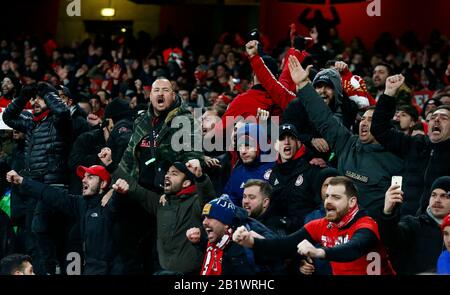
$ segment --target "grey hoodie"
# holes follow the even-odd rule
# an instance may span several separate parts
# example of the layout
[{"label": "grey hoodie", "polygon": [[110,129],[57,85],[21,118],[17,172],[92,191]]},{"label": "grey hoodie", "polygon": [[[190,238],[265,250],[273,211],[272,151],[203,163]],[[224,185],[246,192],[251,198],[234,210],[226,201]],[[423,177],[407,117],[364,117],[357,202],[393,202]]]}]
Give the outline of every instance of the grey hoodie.
[{"label": "grey hoodie", "polygon": [[322,82],[328,83],[329,85],[330,81],[333,86],[334,90],[334,100],[329,106],[332,111],[339,120],[342,121],[342,100],[343,96],[342,83],[341,78],[338,72],[334,69],[324,69],[318,72],[313,81],[313,86],[315,87],[317,83]]}]

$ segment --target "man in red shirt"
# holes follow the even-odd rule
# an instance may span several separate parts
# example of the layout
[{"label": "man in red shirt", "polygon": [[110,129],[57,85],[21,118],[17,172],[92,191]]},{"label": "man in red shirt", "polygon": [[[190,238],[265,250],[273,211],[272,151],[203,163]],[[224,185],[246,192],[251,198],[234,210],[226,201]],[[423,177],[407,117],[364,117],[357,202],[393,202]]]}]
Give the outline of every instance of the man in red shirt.
[{"label": "man in red shirt", "polygon": [[[357,202],[357,190],[350,178],[339,176],[331,179],[326,194],[324,205],[326,212],[326,217],[314,220],[306,224],[303,228],[288,236],[275,239],[260,239],[256,238],[244,228],[239,228],[233,236],[233,240],[243,246],[253,248],[255,257],[262,255],[276,257],[291,257],[298,253],[311,262],[311,258],[327,259],[330,263],[333,275],[391,275],[395,273],[387,257],[386,250],[381,243],[376,222],[363,211],[359,209]],[[299,271],[305,274],[312,274],[315,266],[307,262],[303,262]],[[317,248],[313,245],[318,243],[322,246]]]}]

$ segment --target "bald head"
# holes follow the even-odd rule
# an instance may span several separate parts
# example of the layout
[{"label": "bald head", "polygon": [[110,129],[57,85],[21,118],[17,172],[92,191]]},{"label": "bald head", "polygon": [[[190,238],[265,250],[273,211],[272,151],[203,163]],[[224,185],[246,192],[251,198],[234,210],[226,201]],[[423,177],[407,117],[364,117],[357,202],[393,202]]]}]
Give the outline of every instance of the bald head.
[{"label": "bald head", "polygon": [[154,81],[151,91],[150,95],[150,99],[153,109],[155,115],[158,116],[163,112],[169,109],[172,104],[174,103],[176,95],[173,89],[172,85],[169,80],[164,78],[161,78]]}]

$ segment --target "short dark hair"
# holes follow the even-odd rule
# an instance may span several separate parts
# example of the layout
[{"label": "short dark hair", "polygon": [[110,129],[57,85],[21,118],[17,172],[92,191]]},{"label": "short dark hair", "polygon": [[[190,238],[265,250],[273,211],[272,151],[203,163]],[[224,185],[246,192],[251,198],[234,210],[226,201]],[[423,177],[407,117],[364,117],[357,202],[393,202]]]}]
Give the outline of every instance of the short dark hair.
[{"label": "short dark hair", "polygon": [[419,118],[419,114],[417,109],[414,106],[410,105],[400,105],[397,109],[397,111],[402,111],[406,113],[410,116],[412,117],[413,121],[417,122]]},{"label": "short dark hair", "polygon": [[24,262],[27,262],[32,263],[32,259],[29,255],[19,254],[12,254],[5,257],[0,260],[0,275],[10,275],[14,274],[15,271],[19,271],[23,272],[24,270]]},{"label": "short dark hair", "polygon": [[266,197],[271,198],[273,190],[271,185],[266,181],[259,179],[249,179],[244,185],[244,189],[253,186],[257,186],[260,188],[260,192]]},{"label": "short dark hair", "polygon": [[433,113],[438,110],[443,109],[450,111],[450,105],[441,105],[437,107],[433,112]]},{"label": "short dark hair", "polygon": [[329,183],[329,187],[331,184],[332,186],[339,185],[344,185],[346,194],[349,198],[353,196],[358,197],[358,191],[353,181],[349,178],[345,176],[336,176],[331,179]]},{"label": "short dark hair", "polygon": [[374,67],[376,68],[378,66],[384,66],[387,70],[389,76],[393,75],[394,73],[393,67],[389,64],[385,62],[381,62],[379,63]]}]

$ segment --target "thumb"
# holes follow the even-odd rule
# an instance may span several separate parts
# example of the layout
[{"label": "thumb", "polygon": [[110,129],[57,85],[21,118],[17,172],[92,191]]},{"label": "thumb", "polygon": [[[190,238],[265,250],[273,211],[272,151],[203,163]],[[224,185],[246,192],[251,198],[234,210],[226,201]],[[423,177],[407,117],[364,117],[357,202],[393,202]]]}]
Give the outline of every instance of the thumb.
[{"label": "thumb", "polygon": [[314,65],[308,65],[305,70],[305,71],[309,73],[311,69],[313,66]]}]

